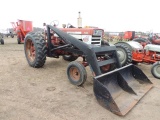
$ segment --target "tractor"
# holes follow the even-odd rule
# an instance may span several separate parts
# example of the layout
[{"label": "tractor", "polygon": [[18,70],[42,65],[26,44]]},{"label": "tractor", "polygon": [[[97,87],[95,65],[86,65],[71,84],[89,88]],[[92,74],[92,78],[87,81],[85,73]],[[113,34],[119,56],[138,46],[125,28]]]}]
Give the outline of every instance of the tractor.
[{"label": "tractor", "polygon": [[17,35],[17,40],[18,44],[20,44],[24,42],[24,37],[25,39],[26,34],[32,31],[33,31],[32,22],[33,21],[19,20],[15,23],[16,22],[11,22],[13,29]]},{"label": "tractor", "polygon": [[[89,66],[93,74],[93,88],[94,94],[99,104],[115,114],[122,116],[126,115],[136,104],[153,86],[152,82],[148,78],[139,68],[132,64],[124,65],[123,68],[118,55],[116,46],[107,44],[107,45],[86,44],[85,40],[83,41],[71,35],[52,25],[46,25],[46,30],[44,35],[39,33],[30,32],[25,36],[24,45],[24,51],[26,59],[30,67],[39,68],[44,66],[47,57],[58,58],[65,55],[69,57],[69,63],[66,71],[67,71],[68,80],[69,80],[71,84],[78,86],[82,86],[87,79],[87,72],[85,67]],[[75,60],[79,57],[82,57],[82,61]],[[100,34],[100,32],[95,32],[95,36]]]},{"label": "tractor", "polygon": [[[64,60],[69,61],[66,71],[67,76],[70,83],[77,86],[82,86],[87,79],[87,72],[85,68],[88,66],[93,74],[93,88],[94,94],[99,104],[115,114],[122,116],[126,115],[136,104],[153,86],[152,82],[148,78],[139,68],[132,64],[128,64],[131,62],[131,53],[129,49],[124,45],[111,45],[106,42],[102,40],[103,34],[103,30],[96,27],[92,27],[82,28],[80,15],[78,21],[78,29],[71,25],[63,25],[63,28],[58,28],[55,23],[49,25],[45,23],[44,35],[40,32],[30,32],[25,36],[24,43],[24,52],[26,59],[30,67],[36,68],[40,68],[44,66],[47,57],[58,58],[62,56]],[[76,58],[82,58],[80,60]]]},{"label": "tractor", "polygon": [[4,34],[0,33],[0,42],[3,46],[4,44],[4,42],[3,35]]},{"label": "tractor", "polygon": [[149,37],[143,38],[136,38],[132,40],[134,41],[145,44],[151,44],[160,45],[160,37],[156,34],[151,34],[151,33],[147,36]]},{"label": "tractor", "polygon": [[160,79],[160,47],[159,45],[151,44],[147,44],[146,45],[147,41],[135,42],[137,41],[131,41],[127,42],[119,42],[114,45],[123,45],[127,46],[130,50],[131,52],[132,50],[132,62],[133,64],[142,63],[142,62],[144,63],[153,64],[151,68],[151,72],[154,77]]}]

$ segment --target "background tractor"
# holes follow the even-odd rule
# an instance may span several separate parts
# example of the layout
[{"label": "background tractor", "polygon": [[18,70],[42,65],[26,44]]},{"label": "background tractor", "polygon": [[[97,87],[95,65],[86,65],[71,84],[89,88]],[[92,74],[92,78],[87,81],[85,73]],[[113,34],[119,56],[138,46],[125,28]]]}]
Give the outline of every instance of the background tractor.
[{"label": "background tractor", "polygon": [[136,38],[132,40],[134,41],[145,44],[151,44],[160,45],[160,37],[156,34],[151,33],[147,36],[149,37],[143,38]]},{"label": "background tractor", "polygon": [[131,52],[132,50],[132,62],[133,64],[142,63],[142,62],[144,63],[153,64],[151,68],[151,72],[153,76],[160,79],[160,47],[159,45],[151,44],[144,44],[143,40],[142,42],[128,41],[130,42],[119,42],[115,44],[118,45],[123,45],[127,46],[130,50]]},{"label": "background tractor", "polygon": [[14,38],[14,34],[11,32],[10,32],[5,35],[8,39],[9,35],[11,38]]}]

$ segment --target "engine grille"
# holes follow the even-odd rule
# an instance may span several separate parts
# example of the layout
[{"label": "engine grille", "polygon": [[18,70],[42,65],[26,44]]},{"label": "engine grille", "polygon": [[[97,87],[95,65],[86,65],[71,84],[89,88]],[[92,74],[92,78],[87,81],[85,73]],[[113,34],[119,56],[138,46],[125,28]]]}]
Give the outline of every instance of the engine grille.
[{"label": "engine grille", "polygon": [[103,37],[99,36],[92,35],[92,37],[91,44],[100,45],[101,45],[101,42],[102,38]]}]

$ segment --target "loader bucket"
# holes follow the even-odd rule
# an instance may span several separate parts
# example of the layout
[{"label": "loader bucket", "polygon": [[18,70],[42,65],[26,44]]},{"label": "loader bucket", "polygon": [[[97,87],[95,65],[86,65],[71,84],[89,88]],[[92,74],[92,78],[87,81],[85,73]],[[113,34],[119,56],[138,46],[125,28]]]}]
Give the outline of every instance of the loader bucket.
[{"label": "loader bucket", "polygon": [[122,116],[123,116],[129,112],[136,104],[152,87],[153,86],[152,83],[142,71],[137,67],[131,64],[123,67],[104,74],[94,77],[94,93],[99,104],[109,110],[115,114]]}]

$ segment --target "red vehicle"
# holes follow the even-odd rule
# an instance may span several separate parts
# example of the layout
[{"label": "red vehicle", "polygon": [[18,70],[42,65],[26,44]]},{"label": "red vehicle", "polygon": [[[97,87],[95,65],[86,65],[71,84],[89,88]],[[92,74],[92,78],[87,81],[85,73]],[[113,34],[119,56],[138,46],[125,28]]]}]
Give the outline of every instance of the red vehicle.
[{"label": "red vehicle", "polygon": [[130,40],[134,39],[135,35],[135,31],[125,31],[124,34],[123,38],[129,40]]},{"label": "red vehicle", "polygon": [[[128,113],[132,108],[153,86],[151,82],[147,77],[137,66],[129,65],[122,67],[118,58],[117,50],[115,46],[100,46],[92,44],[87,44],[78,39],[55,27],[50,25],[46,25],[46,38],[42,37],[40,34],[36,33],[27,34],[25,38],[24,48],[25,52],[25,56],[28,63],[31,67],[38,68],[43,67],[46,61],[46,57],[57,58],[61,56],[65,56],[71,58],[67,61],[72,61],[68,65],[67,69],[67,73],[66,73],[71,84],[79,86],[83,85],[87,79],[87,72],[85,67],[90,67],[94,77],[94,82],[93,88],[95,96],[99,103],[104,107],[114,113],[122,116]],[[107,70],[102,69],[107,66],[111,68]],[[80,60],[76,60],[78,57],[83,58]],[[96,32],[91,35],[99,34]],[[137,86],[139,87],[134,87]]]},{"label": "red vehicle", "polygon": [[[46,25],[45,32],[45,36],[37,32],[35,33],[33,32],[25,36],[24,46],[25,56],[28,63],[31,67],[38,68],[43,67],[46,61],[46,57],[57,58],[61,56],[68,61],[72,61],[68,65],[67,69],[67,73],[66,73],[71,84],[79,86],[83,85],[87,79],[87,72],[85,67],[90,67],[94,77],[94,82],[93,89],[96,97],[99,103],[104,107],[114,113],[122,116],[128,113],[132,108],[153,86],[151,82],[143,72],[137,67],[132,65],[128,65],[121,68],[121,62],[118,57],[117,51],[117,47],[113,45],[102,45],[106,42],[101,42],[102,38],[103,30],[98,28],[84,28],[80,27],[76,28],[74,26],[70,26],[59,29],[53,25]],[[124,64],[127,60],[122,60]],[[134,86],[138,84],[138,89]],[[124,51],[121,47],[120,51]],[[80,56],[81,60],[77,60]],[[124,55],[128,58],[127,54]],[[142,77],[147,79],[141,79]]]},{"label": "red vehicle", "polygon": [[[63,27],[59,29],[66,33],[87,44],[92,45],[103,46],[105,45],[109,46],[109,43],[107,41],[103,40],[104,32],[104,30],[97,27],[91,27],[93,26],[89,27],[90,26],[84,27],[85,28],[79,27],[77,28],[70,24],[69,25],[63,24]],[[119,56],[121,65],[124,66],[130,62],[131,60],[131,53],[125,46],[121,45],[116,45],[117,50],[118,48],[119,53],[121,52],[127,55],[127,57],[125,59]],[[58,46],[60,43],[60,39],[57,34],[53,33],[51,34],[53,34],[51,38],[52,45],[53,44]],[[68,61],[72,61],[77,59],[77,57],[71,54],[69,55],[63,55],[63,59]],[[51,22],[53,23],[52,26],[58,26],[58,22],[56,21]],[[106,70],[110,68],[106,67],[104,67],[102,68]],[[46,35],[44,36],[47,41],[47,35]],[[46,26],[45,22],[44,25],[45,26]]]},{"label": "red vehicle", "polygon": [[153,64],[151,70],[152,75],[157,78],[160,79],[160,49],[159,45],[149,44],[141,44],[138,42],[132,41],[128,41],[130,42],[119,42],[115,44],[122,44],[128,47],[132,52],[132,63],[134,64],[141,63],[145,62],[143,63]]},{"label": "red vehicle", "polygon": [[80,40],[86,43],[86,44],[90,44],[101,45],[102,39],[103,39],[104,31],[103,29],[97,28],[88,27],[86,28],[61,28],[59,29],[67,33]]},{"label": "red vehicle", "polygon": [[17,40],[18,44],[22,44],[20,43],[24,42],[24,37],[25,39],[26,34],[32,31],[33,31],[32,22],[33,21],[19,20],[15,23],[16,22],[11,22],[13,28],[17,35]]},{"label": "red vehicle", "polygon": [[132,40],[137,42],[141,43],[152,44],[160,45],[160,37],[156,34],[151,34],[146,38],[136,38]]},{"label": "red vehicle", "polygon": [[137,36],[135,31],[124,31],[126,32],[119,33],[119,41],[126,40],[126,41],[130,41],[136,38],[138,38],[138,36]]}]

